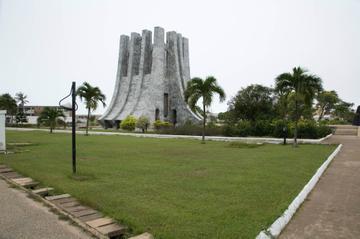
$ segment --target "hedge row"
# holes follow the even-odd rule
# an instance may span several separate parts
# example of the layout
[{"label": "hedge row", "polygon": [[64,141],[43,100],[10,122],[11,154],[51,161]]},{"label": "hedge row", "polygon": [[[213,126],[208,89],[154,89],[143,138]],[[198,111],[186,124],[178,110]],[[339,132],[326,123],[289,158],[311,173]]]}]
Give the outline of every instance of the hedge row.
[{"label": "hedge row", "polygon": [[[293,137],[294,127],[294,123],[286,123],[282,120],[268,121],[262,121],[260,120],[253,123],[249,121],[240,121],[235,124],[226,124],[222,126],[218,126],[211,124],[207,126],[206,131],[206,135],[211,136],[234,136],[245,137],[249,136],[264,137],[271,137],[282,138],[286,132],[288,138]],[[298,138],[304,138],[315,139],[324,137],[329,134],[332,133],[332,129],[328,126],[323,124],[317,124],[315,121],[306,120],[298,122]],[[168,134],[185,135],[202,135],[202,126],[188,123],[183,125],[172,128],[161,129],[157,130],[160,133]]]}]

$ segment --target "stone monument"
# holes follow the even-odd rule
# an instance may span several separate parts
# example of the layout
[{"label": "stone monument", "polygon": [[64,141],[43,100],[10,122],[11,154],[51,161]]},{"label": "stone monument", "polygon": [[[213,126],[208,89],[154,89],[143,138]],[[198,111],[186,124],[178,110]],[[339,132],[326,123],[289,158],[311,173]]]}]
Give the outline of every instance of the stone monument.
[{"label": "stone monument", "polygon": [[6,146],[5,129],[5,117],[6,111],[2,110],[0,110],[0,151],[6,151]]},{"label": "stone monument", "polygon": [[187,83],[190,79],[189,54],[189,40],[180,34],[173,31],[166,33],[166,42],[164,41],[165,35],[164,29],[160,27],[155,27],[154,32],[154,39],[152,39],[152,32],[148,30],[143,30],[141,35],[138,33],[131,33],[131,36],[121,35],[118,60],[118,66],[114,91],[111,101],[104,114],[100,117],[99,121],[105,128],[114,127],[118,127],[119,123],[129,115],[133,115],[137,117],[144,116],[148,117],[151,123],[157,120],[167,121],[175,125],[190,121],[196,123],[200,121],[201,117],[190,110],[184,99],[184,92]]}]

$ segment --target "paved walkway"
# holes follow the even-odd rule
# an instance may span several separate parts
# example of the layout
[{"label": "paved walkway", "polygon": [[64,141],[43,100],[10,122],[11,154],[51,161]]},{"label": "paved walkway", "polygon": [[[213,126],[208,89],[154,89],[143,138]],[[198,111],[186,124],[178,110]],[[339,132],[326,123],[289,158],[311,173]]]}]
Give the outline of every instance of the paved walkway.
[{"label": "paved walkway", "polygon": [[313,191],[280,236],[283,239],[299,239],[303,238],[310,239],[327,238],[325,239],[336,238],[342,238],[351,239],[360,238],[360,137],[335,135],[325,142],[332,143],[342,143],[343,147],[315,187]]},{"label": "paved walkway", "polygon": [[17,239],[21,238],[32,239],[40,239],[44,238],[49,239],[79,239],[92,238],[80,229],[71,225],[66,221],[60,220],[56,214],[49,212],[49,209],[41,204],[27,197],[26,193],[16,189],[10,188],[6,182],[0,179],[0,239]]}]

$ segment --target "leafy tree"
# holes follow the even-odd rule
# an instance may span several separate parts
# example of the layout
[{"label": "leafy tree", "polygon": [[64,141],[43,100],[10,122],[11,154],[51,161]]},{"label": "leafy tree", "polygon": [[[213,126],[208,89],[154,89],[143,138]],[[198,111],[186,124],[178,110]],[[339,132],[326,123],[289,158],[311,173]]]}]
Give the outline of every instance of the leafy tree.
[{"label": "leafy tree", "polygon": [[192,79],[187,83],[187,87],[184,93],[185,100],[193,111],[197,113],[196,109],[197,105],[196,105],[200,98],[202,99],[202,109],[203,123],[202,142],[205,143],[205,134],[206,122],[207,116],[205,112],[207,112],[207,108],[211,105],[214,93],[218,94],[221,102],[225,101],[225,95],[224,90],[217,84],[217,80],[214,76],[208,76],[205,80],[196,77]]},{"label": "leafy tree", "polygon": [[331,113],[335,108],[336,105],[340,100],[337,93],[334,91],[323,91],[319,93],[316,99],[317,99],[317,104],[316,106],[319,111],[319,116],[318,121],[321,121],[324,115],[327,114]]},{"label": "leafy tree", "polygon": [[297,142],[298,122],[303,112],[301,110],[301,104],[311,106],[314,98],[316,94],[322,90],[322,80],[318,76],[309,74],[308,75],[307,71],[300,67],[295,67],[292,72],[280,74],[276,79],[276,91],[280,91],[284,92],[293,93],[295,107],[294,105],[294,119],[295,123],[294,134],[294,146],[297,146]]},{"label": "leafy tree", "polygon": [[6,110],[8,115],[11,115],[11,119],[13,120],[13,115],[15,115],[17,110],[17,106],[16,101],[10,94],[6,93],[7,94],[0,95],[0,110]]},{"label": "leafy tree", "polygon": [[39,117],[38,120],[38,125],[43,124],[50,127],[50,133],[52,133],[54,128],[56,127],[59,117],[65,117],[64,112],[56,108],[52,107],[45,107],[43,111],[41,112]]},{"label": "leafy tree", "polygon": [[334,113],[333,113],[335,117],[342,120],[351,123],[355,115],[355,113],[353,109],[352,108],[354,105],[355,104],[351,103],[340,100],[340,102],[339,103],[335,105]]},{"label": "leafy tree", "polygon": [[17,94],[16,92],[15,99],[19,105],[20,112],[21,111],[23,112],[24,111],[24,107],[26,103],[28,103],[27,97],[24,93],[20,92],[18,92]]},{"label": "leafy tree", "polygon": [[130,115],[125,118],[125,119],[121,121],[120,126],[121,129],[132,131],[135,130],[137,120],[134,116]]},{"label": "leafy tree", "polygon": [[84,82],[77,90],[76,94],[80,97],[80,99],[85,101],[85,105],[88,111],[87,117],[86,130],[86,135],[88,135],[89,122],[90,118],[91,110],[96,110],[98,106],[98,104],[100,101],[103,105],[104,108],[106,106],[105,102],[106,98],[105,96],[98,87],[94,87],[89,84],[88,82]]},{"label": "leafy tree", "polygon": [[140,116],[136,122],[136,127],[141,129],[143,133],[147,132],[147,130],[150,124],[149,118],[145,116]]},{"label": "leafy tree", "polygon": [[268,87],[256,84],[254,84],[241,89],[237,94],[229,103],[229,111],[232,111],[232,117],[235,117],[235,121],[242,120],[248,120],[254,122],[257,120],[263,120],[272,119],[274,115],[274,106],[273,89]]}]

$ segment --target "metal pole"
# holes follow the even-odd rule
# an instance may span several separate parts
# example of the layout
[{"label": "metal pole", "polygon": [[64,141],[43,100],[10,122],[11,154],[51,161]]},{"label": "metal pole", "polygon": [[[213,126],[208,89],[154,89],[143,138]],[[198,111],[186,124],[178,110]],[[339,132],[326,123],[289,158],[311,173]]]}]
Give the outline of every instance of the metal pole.
[{"label": "metal pole", "polygon": [[76,83],[74,82],[72,82],[72,164],[73,174],[77,173],[76,172],[76,114],[75,116],[76,108],[75,110],[76,104]]}]

